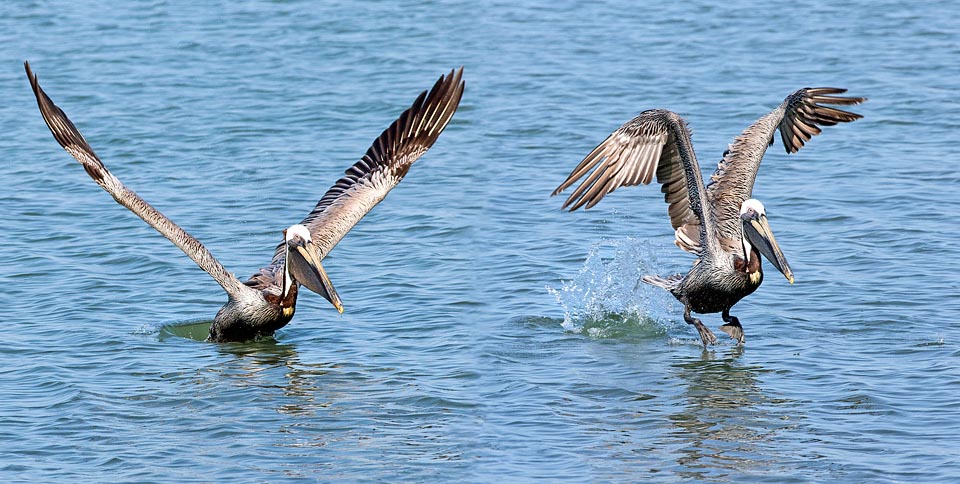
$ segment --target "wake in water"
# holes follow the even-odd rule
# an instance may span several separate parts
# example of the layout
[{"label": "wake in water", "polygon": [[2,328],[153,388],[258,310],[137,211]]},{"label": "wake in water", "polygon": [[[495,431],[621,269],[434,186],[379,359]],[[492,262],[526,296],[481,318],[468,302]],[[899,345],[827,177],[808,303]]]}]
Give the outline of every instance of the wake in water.
[{"label": "wake in water", "polygon": [[[653,337],[665,335],[669,324],[665,315],[675,310],[673,299],[667,292],[640,282],[642,275],[667,273],[657,265],[658,255],[649,242],[636,238],[602,241],[593,245],[582,268],[573,280],[564,281],[561,288],[547,287],[548,292],[554,295],[564,310],[563,328],[567,331],[596,338]],[[613,256],[605,258],[611,251]]]}]

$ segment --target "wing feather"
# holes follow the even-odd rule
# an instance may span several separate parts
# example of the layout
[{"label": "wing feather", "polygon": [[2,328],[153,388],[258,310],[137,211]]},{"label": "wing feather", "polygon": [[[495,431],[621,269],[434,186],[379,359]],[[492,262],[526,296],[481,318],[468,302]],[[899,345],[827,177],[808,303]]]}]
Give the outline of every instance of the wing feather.
[{"label": "wing feather", "polygon": [[[431,147],[451,120],[461,100],[465,84],[462,79],[463,67],[439,78],[430,90],[421,92],[412,105],[375,139],[361,159],[347,169],[344,174],[323,196],[301,223],[308,227],[321,259],[325,257],[350,229],[379,202],[403,179],[412,164]],[[251,280],[262,278],[272,280],[283,259],[283,244],[277,247],[272,263],[253,276]]]},{"label": "wing feather", "polygon": [[40,87],[37,76],[33,72],[26,61],[24,67],[37,101],[42,116],[57,142],[82,165],[87,174],[120,204],[130,210],[178,247],[202,269],[221,285],[231,298],[237,297],[245,289],[238,279],[228,272],[204,245],[127,187],[108,170],[82,135],[63,110],[58,107]]},{"label": "wing feather", "polygon": [[768,146],[774,142],[774,131],[779,129],[782,142],[787,153],[796,153],[808,140],[822,132],[820,127],[858,120],[861,115],[830,106],[846,106],[861,104],[867,98],[835,96],[844,93],[847,89],[833,88],[804,88],[792,93],[775,109],[744,130],[729,146],[711,179],[711,183],[707,187],[707,196],[717,222],[718,236],[729,244],[739,243],[742,226],[739,219],[740,205],[752,196],[752,190],[760,163]]},{"label": "wing feather", "polygon": [[664,110],[650,110],[642,113],[616,130],[588,154],[552,194],[556,195],[584,178],[564,202],[562,208],[573,211],[581,207],[588,209],[596,205],[606,195],[621,187],[648,184],[656,177],[662,188],[673,228],[685,230],[683,238],[678,231],[676,242],[683,250],[694,253],[701,252],[703,216],[700,202],[704,193],[703,182],[690,140],[690,135],[685,123],[677,114]]}]

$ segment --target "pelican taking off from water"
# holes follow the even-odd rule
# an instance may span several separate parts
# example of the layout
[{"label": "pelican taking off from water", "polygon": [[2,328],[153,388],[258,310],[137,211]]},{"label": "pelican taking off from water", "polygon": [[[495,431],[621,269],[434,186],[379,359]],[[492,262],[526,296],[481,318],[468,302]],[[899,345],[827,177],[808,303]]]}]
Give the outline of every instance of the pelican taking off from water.
[{"label": "pelican taking off from water", "polygon": [[431,147],[454,115],[463,94],[462,68],[440,77],[429,92],[425,91],[377,138],[359,161],[346,170],[346,174],[330,188],[304,220],[284,230],[284,240],[276,248],[271,262],[243,283],[230,273],[201,243],[129,189],[110,173],[68,117],[42,90],[28,63],[25,68],[43,118],[60,145],[82,164],[87,174],[119,203],[129,209],[177,246],[224,288],[228,297],[227,303],[218,311],[210,328],[209,339],[213,341],[242,341],[272,334],[290,321],[294,314],[298,288],[302,285],[324,297],[342,313],[341,301],[320,262],[351,228],[401,181],[413,163]]},{"label": "pelican taking off from water", "polygon": [[834,88],[804,88],[789,95],[782,104],[747,128],[730,143],[709,183],[705,186],[686,123],[678,114],[665,110],[648,110],[621,126],[584,158],[552,195],[559,193],[593,170],[566,200],[562,208],[590,208],[618,187],[650,183],[655,175],[669,207],[668,212],[675,234],[675,245],[698,257],[687,275],[677,274],[668,277],[644,276],[642,281],[669,290],[684,306],[684,321],[696,327],[705,346],[716,342],[716,336],[690,311],[703,314],[722,312],[723,330],[741,345],[745,340],[740,320],[730,314],[731,307],[758,288],[763,278],[760,255],[766,258],[793,284],[793,274],[771,231],[763,205],[750,196],[762,157],[778,129],[787,153],[794,153],[822,130],[818,127],[853,121],[863,116],[827,105],[854,105],[864,102],[865,98],[836,96],[847,90]]}]

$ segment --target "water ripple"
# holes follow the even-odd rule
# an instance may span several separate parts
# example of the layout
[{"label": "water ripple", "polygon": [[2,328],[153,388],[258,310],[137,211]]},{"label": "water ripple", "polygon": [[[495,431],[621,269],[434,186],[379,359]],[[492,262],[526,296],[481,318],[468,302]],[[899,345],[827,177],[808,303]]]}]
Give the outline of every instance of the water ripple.
[{"label": "water ripple", "polygon": [[[120,3],[54,1],[0,4],[0,40],[5,46],[0,115],[9,120],[3,154],[1,297],[8,316],[0,353],[0,475],[4,482],[155,481],[198,482],[380,481],[831,482],[952,482],[959,473],[957,414],[960,268],[953,215],[960,178],[955,133],[960,121],[955,15],[948,2],[809,3],[800,17],[743,3],[676,2],[649,9],[620,1],[442,2],[308,2]],[[796,88],[808,85],[838,85],[870,98],[858,123],[828,129],[793,156],[774,146],[767,154],[753,195],[763,200],[797,279],[794,286],[775,276],[735,308],[749,335],[745,349],[724,342],[704,352],[670,294],[638,282],[640,275],[684,272],[692,260],[674,247],[660,192],[652,186],[619,190],[593,209],[566,214],[549,194],[590,147],[644,108],[674,109],[689,121],[702,167],[709,174],[732,137]],[[178,250],[100,191],[48,135],[19,66],[26,58],[113,173],[204,243],[232,272],[246,277],[268,262],[285,226],[300,219],[400,110],[442,73],[464,64],[467,92],[454,121],[408,176],[323,262],[347,308],[340,316],[319,297],[303,295],[294,321],[271,339],[219,346],[203,342],[211,318],[226,299],[221,289]]]}]

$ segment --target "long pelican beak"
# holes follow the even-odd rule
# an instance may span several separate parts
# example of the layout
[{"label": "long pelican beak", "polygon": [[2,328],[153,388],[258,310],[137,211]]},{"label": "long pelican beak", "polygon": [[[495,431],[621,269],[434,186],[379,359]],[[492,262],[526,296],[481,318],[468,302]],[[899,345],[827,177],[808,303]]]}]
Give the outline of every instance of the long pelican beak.
[{"label": "long pelican beak", "polygon": [[749,242],[784,275],[789,282],[793,285],[794,279],[793,274],[769,226],[766,215],[761,213],[758,217],[754,219],[746,220],[744,224],[744,232]]},{"label": "long pelican beak", "polygon": [[342,315],[343,309],[342,303],[320,262],[320,258],[313,244],[298,237],[288,242],[287,264],[291,275],[298,283],[319,294],[329,301]]}]

